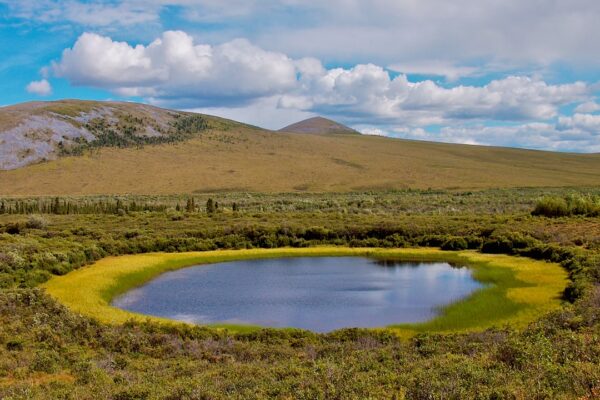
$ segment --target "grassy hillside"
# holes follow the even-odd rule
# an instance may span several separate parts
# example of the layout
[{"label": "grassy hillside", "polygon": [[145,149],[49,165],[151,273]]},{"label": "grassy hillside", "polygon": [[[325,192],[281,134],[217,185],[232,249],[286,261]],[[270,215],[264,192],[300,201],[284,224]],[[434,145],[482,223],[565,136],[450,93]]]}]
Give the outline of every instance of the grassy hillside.
[{"label": "grassy hillside", "polygon": [[31,102],[0,108],[0,170],[9,170],[69,155],[80,155],[87,151],[100,148],[113,147],[122,148],[180,142],[200,135],[209,129],[225,130],[233,126],[242,126],[242,124],[214,117],[199,114],[174,111],[136,103],[65,100],[52,102]]},{"label": "grassy hillside", "polygon": [[69,156],[8,171],[0,171],[0,195],[146,194],[198,193],[217,191],[255,191],[266,192],[382,190],[386,189],[419,188],[473,189],[495,187],[556,186],[594,186],[600,184],[600,154],[584,155],[413,141],[358,135],[329,135],[295,134],[262,130],[210,117],[210,125],[202,134],[170,143],[139,147],[89,147],[76,156]]}]

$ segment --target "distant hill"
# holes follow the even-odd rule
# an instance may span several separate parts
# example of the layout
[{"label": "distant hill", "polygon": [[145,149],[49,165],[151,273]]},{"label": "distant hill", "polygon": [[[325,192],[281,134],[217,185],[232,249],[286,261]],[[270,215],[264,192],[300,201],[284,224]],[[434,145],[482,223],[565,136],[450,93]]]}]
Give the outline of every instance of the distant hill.
[{"label": "distant hill", "polygon": [[391,190],[408,188],[461,189],[556,186],[600,186],[600,154],[575,154],[406,140],[355,134],[294,134],[270,131],[215,117],[166,110],[139,104],[68,101],[44,103],[29,103],[0,109],[0,163],[13,169],[0,171],[0,197],[16,195],[166,194],[229,191],[271,192]]},{"label": "distant hill", "polygon": [[321,117],[314,117],[293,124],[285,127],[279,130],[281,132],[297,133],[316,134],[360,134],[356,130],[331,120]]}]

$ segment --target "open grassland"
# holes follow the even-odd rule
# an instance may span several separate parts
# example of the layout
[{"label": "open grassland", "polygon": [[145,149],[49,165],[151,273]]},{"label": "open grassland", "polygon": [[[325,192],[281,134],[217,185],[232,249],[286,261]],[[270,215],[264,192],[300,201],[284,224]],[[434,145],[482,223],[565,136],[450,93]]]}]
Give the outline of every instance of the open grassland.
[{"label": "open grassland", "polygon": [[66,157],[10,171],[0,171],[0,195],[62,195],[119,194],[162,194],[240,191],[251,192],[338,192],[416,188],[468,189],[555,186],[594,186],[600,182],[600,155],[584,155],[413,141],[357,135],[320,135],[280,133],[241,127],[233,127],[227,130],[214,129],[186,142],[133,148],[105,148],[88,152],[81,156]]},{"label": "open grassland", "polygon": [[[184,267],[194,265],[254,258],[302,257],[319,256],[366,256],[374,258],[413,261],[449,261],[466,265],[475,270],[474,278],[489,285],[465,299],[443,309],[440,316],[424,324],[397,326],[404,335],[416,332],[446,332],[478,330],[506,324],[521,328],[542,315],[559,307],[561,294],[567,283],[567,274],[559,265],[525,258],[467,252],[444,252],[433,249],[388,249],[325,247],[303,249],[263,249],[182,253],[177,254],[159,253],[114,257],[101,260],[90,266],[53,279],[43,285],[49,294],[75,311],[107,323],[123,323],[130,319],[143,320],[150,317],[136,314],[113,307],[109,304],[114,297],[146,282],[162,273]],[[236,331],[249,330],[245,325],[217,326]],[[158,318],[150,318],[157,321],[165,321]]]}]

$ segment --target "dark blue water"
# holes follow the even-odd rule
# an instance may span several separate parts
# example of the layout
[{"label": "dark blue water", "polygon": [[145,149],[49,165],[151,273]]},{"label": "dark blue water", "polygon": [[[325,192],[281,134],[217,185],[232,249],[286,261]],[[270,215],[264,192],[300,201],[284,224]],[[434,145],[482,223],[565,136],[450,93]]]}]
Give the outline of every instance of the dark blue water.
[{"label": "dark blue water", "polygon": [[434,317],[440,307],[465,297],[483,285],[473,279],[469,269],[452,267],[447,263],[416,263],[380,261],[362,257],[305,257],[249,260],[197,266],[166,273],[143,286],[114,299],[114,306],[135,312],[201,324],[218,323],[253,324],[272,327],[294,327],[323,332],[345,327],[380,327],[397,323],[425,321]]}]

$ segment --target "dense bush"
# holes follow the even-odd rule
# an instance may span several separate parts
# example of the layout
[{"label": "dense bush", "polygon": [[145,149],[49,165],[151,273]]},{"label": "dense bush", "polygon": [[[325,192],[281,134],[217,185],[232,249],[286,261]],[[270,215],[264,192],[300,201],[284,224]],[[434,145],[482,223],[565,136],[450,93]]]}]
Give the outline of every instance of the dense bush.
[{"label": "dense bush", "polygon": [[532,213],[534,215],[538,215],[550,217],[555,217],[566,216],[570,214],[569,208],[567,203],[564,198],[556,197],[545,197],[538,201]]},{"label": "dense bush", "polygon": [[552,196],[544,197],[537,202],[532,214],[537,216],[556,217],[560,217],[573,215],[590,216],[600,216],[600,197],[596,196],[589,196],[572,194],[565,197]]},{"label": "dense bush", "polygon": [[[539,243],[531,237],[517,232],[509,232],[502,234],[495,234],[484,239],[481,249],[481,251],[485,253],[506,254],[514,254],[521,253],[526,249],[530,249]],[[545,256],[532,257],[534,258],[543,259],[547,259],[547,257]]]}]

